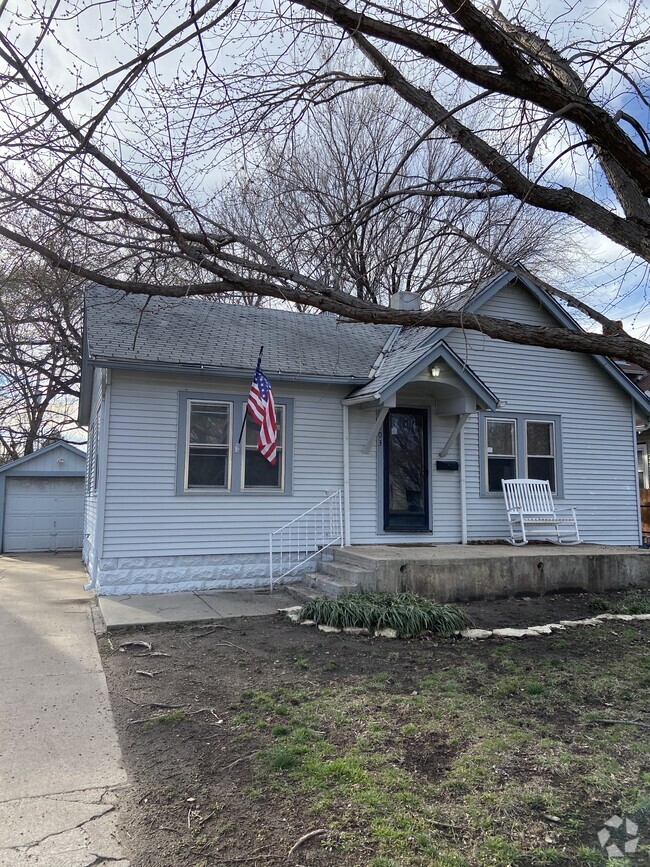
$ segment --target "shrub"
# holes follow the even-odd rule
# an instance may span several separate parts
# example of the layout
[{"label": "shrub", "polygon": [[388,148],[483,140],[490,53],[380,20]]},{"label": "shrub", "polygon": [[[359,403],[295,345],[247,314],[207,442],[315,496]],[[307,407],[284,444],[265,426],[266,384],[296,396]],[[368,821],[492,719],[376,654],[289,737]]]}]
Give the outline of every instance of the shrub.
[{"label": "shrub", "polygon": [[311,619],[317,623],[341,628],[350,627],[361,627],[370,630],[389,628],[396,630],[399,637],[413,637],[428,632],[449,636],[472,624],[469,618],[458,606],[437,603],[414,594],[370,593],[356,593],[335,599],[320,597],[309,601],[301,608],[300,619]]}]

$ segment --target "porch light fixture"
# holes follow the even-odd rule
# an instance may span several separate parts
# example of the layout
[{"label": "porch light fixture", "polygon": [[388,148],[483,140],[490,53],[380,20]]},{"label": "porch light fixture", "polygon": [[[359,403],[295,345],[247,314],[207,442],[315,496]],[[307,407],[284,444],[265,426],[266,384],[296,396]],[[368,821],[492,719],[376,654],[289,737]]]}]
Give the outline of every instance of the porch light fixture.
[{"label": "porch light fixture", "polygon": [[439,366],[435,365],[430,368],[430,373],[433,378],[437,378],[440,376],[441,370]]}]

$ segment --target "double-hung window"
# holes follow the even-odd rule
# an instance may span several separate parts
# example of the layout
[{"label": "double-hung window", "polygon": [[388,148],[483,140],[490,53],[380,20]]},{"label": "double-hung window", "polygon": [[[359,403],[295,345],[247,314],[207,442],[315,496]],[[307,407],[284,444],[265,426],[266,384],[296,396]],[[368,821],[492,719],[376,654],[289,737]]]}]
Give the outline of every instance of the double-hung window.
[{"label": "double-hung window", "polygon": [[277,436],[277,455],[275,464],[271,464],[257,449],[260,428],[246,412],[245,395],[225,392],[191,391],[179,391],[176,485],[176,495],[181,496],[213,496],[245,494],[252,497],[259,494],[290,495],[292,491],[292,437],[294,400],[288,397],[276,404]]},{"label": "double-hung window", "polygon": [[554,427],[554,421],[526,420],[525,424],[526,434],[526,452],[527,478],[548,480],[553,493],[557,492],[556,475],[555,441]]},{"label": "double-hung window", "polygon": [[185,488],[190,489],[213,488],[229,490],[231,484],[232,448],[232,404],[227,402],[189,400],[187,412],[187,454]]},{"label": "double-hung window", "polygon": [[553,493],[561,495],[561,469],[559,465],[560,443],[560,419],[556,416],[541,417],[517,413],[501,416],[486,413],[482,415],[480,440],[481,446],[481,494],[486,495],[502,492],[502,480],[517,478],[541,479],[549,481]]},{"label": "double-hung window", "polygon": [[637,445],[637,461],[639,488],[642,490],[650,488],[650,479],[648,455],[648,446],[645,442]]},{"label": "double-hung window", "polygon": [[271,464],[257,449],[260,427],[246,415],[244,442],[245,442],[242,485],[243,489],[284,490],[284,480],[285,450],[284,440],[285,422],[285,405],[276,405],[275,410],[277,426],[277,456],[275,464]]},{"label": "double-hung window", "polygon": [[85,489],[88,494],[93,495],[97,493],[98,463],[99,435],[100,419],[100,412],[99,409],[91,420],[88,433],[86,468]]},{"label": "double-hung window", "polygon": [[488,488],[490,492],[501,491],[501,480],[517,478],[516,420],[510,419],[488,419],[486,423],[487,429],[487,466]]}]

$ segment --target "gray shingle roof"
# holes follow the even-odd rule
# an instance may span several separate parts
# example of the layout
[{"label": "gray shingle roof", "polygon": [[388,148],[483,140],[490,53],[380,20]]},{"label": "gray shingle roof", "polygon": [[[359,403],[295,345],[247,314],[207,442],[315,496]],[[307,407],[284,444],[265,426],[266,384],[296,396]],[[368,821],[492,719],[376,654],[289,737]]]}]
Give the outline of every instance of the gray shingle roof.
[{"label": "gray shingle roof", "polygon": [[282,374],[296,376],[319,376],[360,382],[369,378],[374,364],[394,327],[345,322],[332,315],[303,314],[282,310],[223,304],[204,298],[169,299],[126,294],[120,291],[92,285],[86,290],[86,331],[90,362],[113,362],[151,364],[174,364],[253,371],[260,346],[264,344],[263,367],[267,374]]},{"label": "gray shingle roof", "polygon": [[428,348],[421,345],[426,336],[431,334],[432,329],[416,327],[406,327],[400,329],[386,351],[373,379],[353,392],[354,397],[370,396],[375,393],[379,392],[404,370],[408,369],[417,358],[426,354]]}]

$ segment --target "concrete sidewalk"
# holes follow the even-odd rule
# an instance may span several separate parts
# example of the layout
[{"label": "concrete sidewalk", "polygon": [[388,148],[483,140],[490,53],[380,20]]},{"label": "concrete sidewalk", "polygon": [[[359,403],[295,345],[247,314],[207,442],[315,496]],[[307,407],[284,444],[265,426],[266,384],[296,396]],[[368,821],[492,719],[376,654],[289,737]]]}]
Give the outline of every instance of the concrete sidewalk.
[{"label": "concrete sidewalk", "polygon": [[127,782],[92,624],[92,594],[83,591],[85,573],[78,555],[0,555],[0,679],[2,700],[0,704],[0,867],[85,867],[106,862],[115,867],[129,867],[116,838],[116,793]]},{"label": "concrete sidewalk", "polygon": [[98,596],[99,607],[107,628],[190,621],[198,621],[237,617],[266,616],[277,613],[278,609],[296,605],[296,599],[284,590],[264,591],[239,590],[231,591],[178,592],[163,594],[147,594],[128,596]]}]

